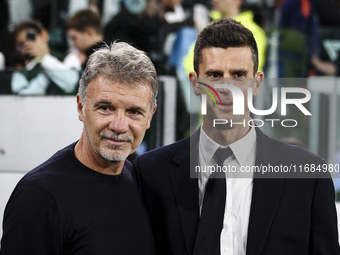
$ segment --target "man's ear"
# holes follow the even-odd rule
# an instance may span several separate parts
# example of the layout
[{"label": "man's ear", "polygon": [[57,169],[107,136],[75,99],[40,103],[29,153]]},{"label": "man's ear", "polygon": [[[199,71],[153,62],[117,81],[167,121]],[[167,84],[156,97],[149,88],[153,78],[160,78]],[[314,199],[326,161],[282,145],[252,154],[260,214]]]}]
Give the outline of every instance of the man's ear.
[{"label": "man's ear", "polygon": [[259,92],[261,84],[262,84],[264,77],[264,76],[263,72],[257,72],[255,76],[255,80],[253,90],[253,96],[257,96]]},{"label": "man's ear", "polygon": [[88,27],[85,29],[85,33],[92,37],[96,34],[96,32],[92,27]]},{"label": "man's ear", "polygon": [[192,71],[192,72],[189,73],[189,79],[192,87],[195,94],[195,95],[199,96],[201,93],[200,89],[197,88],[197,82],[198,76],[197,78],[197,73]]},{"label": "man's ear", "polygon": [[82,100],[81,102],[80,96],[81,95],[77,94],[77,105],[78,117],[80,121],[83,121],[84,120],[84,116],[83,111],[84,110]]},{"label": "man's ear", "polygon": [[151,121],[155,112],[157,108],[157,104],[155,104],[155,105],[151,112],[150,116],[148,120],[147,128],[145,129],[149,129],[151,124]]},{"label": "man's ear", "polygon": [[41,32],[41,34],[44,39],[44,41],[48,42],[49,40],[49,35],[47,31],[48,30],[43,29]]}]

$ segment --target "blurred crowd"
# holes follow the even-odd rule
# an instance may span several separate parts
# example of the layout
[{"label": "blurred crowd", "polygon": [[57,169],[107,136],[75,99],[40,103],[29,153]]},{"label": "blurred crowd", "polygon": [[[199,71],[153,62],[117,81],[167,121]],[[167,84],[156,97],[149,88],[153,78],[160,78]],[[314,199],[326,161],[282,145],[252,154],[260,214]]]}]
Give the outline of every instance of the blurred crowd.
[{"label": "blurred crowd", "polygon": [[187,73],[193,70],[193,47],[197,32],[210,22],[222,18],[232,18],[242,23],[253,32],[259,48],[259,70],[265,71],[266,77],[274,78],[295,77],[307,77],[315,75],[339,76],[340,22],[340,0],[202,0],[198,1],[186,0],[55,0],[48,1],[40,0],[1,0],[0,5],[1,18],[0,23],[0,69],[8,71],[1,74],[0,93],[27,95],[60,94],[76,94],[79,78],[89,55],[97,48],[116,40],[127,42],[148,53],[155,65],[159,75],[172,75],[176,77],[182,91],[183,100],[187,103],[190,92],[188,84]]},{"label": "blurred crowd", "polygon": [[312,76],[340,76],[340,0],[161,0],[0,0],[0,94],[31,95],[75,95],[78,90],[78,81],[85,67],[88,58],[95,50],[116,40],[126,42],[148,53],[156,68],[158,75],[168,75],[176,78],[178,86],[176,100],[176,140],[188,136],[189,116],[199,116],[200,109],[196,109],[191,102],[198,97],[191,97],[192,93],[189,84],[188,73],[193,70],[193,48],[198,32],[210,22],[223,18],[231,18],[237,20],[253,32],[259,51],[259,71],[264,71],[266,78],[306,78]]}]

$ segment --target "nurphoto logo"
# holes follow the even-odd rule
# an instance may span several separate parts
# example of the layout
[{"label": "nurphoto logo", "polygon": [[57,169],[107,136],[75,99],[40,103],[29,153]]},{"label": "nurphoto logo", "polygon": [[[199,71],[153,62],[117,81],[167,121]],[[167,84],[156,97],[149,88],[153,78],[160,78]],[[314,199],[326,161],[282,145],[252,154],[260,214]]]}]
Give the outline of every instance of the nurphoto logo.
[{"label": "nurphoto logo", "polygon": [[[232,109],[233,115],[244,115],[245,111],[245,96],[240,88],[231,84],[215,84],[214,87],[202,82],[196,82],[207,88],[197,87],[207,93],[202,95],[201,96],[201,114],[206,116],[207,112],[207,94],[212,98],[215,105],[218,104],[213,94],[207,89],[210,89],[216,96],[221,106],[223,105],[222,101],[216,89],[229,89],[232,95]],[[295,105],[304,115],[308,116],[312,115],[303,104],[309,102],[311,98],[311,94],[309,90],[299,87],[282,87],[280,90],[280,102],[281,116],[287,116],[287,105]],[[263,110],[255,109],[253,99],[253,88],[248,86],[247,93],[247,104],[249,111],[255,115],[262,116],[270,115],[276,111],[278,106],[278,88],[274,87],[272,89],[272,104],[270,108]],[[294,127],[298,124],[296,120],[292,119],[286,119],[282,120],[278,119],[265,119],[265,121],[270,121],[273,128],[275,122],[280,121],[282,126],[287,127]],[[232,123],[232,120],[222,119],[213,119],[213,126],[227,124],[241,124],[246,125],[246,121],[236,123]],[[260,119],[255,119],[248,121],[248,125],[253,127],[253,123],[257,121],[257,126],[263,127],[264,121]],[[288,98],[287,95],[291,93],[301,94],[301,98]],[[289,122],[292,125],[288,125]]]}]

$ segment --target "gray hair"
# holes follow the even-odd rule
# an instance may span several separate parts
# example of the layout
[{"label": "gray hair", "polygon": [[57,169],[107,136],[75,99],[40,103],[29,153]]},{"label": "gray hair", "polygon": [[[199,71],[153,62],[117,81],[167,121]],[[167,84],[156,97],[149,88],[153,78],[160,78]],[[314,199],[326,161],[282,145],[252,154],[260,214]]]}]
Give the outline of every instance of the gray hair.
[{"label": "gray hair", "polygon": [[89,83],[99,75],[117,82],[126,84],[130,86],[148,85],[152,88],[151,106],[152,110],[156,104],[156,99],[158,91],[158,87],[157,74],[154,66],[150,59],[145,52],[139,50],[124,42],[112,42],[111,47],[107,45],[94,52],[89,58],[84,73],[83,73],[79,83],[79,91],[78,91],[82,104],[84,105],[86,101],[86,93]]}]

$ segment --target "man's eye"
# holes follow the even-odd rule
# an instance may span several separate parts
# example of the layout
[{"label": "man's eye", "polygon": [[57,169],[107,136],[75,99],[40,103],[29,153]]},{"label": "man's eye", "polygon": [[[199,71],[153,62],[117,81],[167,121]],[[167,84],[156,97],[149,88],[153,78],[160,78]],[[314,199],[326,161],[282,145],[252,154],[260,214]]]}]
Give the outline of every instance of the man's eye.
[{"label": "man's eye", "polygon": [[222,74],[221,74],[217,72],[212,72],[207,74],[208,79],[212,81],[216,81],[222,78]]},{"label": "man's eye", "polygon": [[208,75],[212,78],[219,78],[221,75],[218,73],[212,73]]},{"label": "man's eye", "polygon": [[245,77],[245,76],[244,72],[238,72],[234,73],[234,75],[235,78],[240,78]]},{"label": "man's eye", "polygon": [[137,110],[132,109],[128,111],[130,112],[129,113],[133,115],[138,115],[140,112]]},{"label": "man's eye", "polygon": [[110,107],[108,106],[101,106],[100,109],[104,111],[106,111],[110,110]]}]

